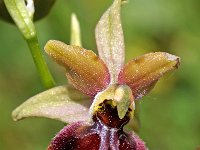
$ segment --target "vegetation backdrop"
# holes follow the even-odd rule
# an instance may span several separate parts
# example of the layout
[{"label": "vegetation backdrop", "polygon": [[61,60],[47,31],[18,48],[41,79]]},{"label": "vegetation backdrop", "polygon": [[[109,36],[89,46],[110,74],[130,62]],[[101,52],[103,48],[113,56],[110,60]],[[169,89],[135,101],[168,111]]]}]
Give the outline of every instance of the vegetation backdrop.
[{"label": "vegetation backdrop", "polygon": [[[180,56],[182,60],[180,68],[176,71],[165,76],[157,85],[150,95],[145,97],[139,102],[140,112],[140,119],[141,125],[139,135],[147,144],[150,150],[195,150],[200,144],[200,44],[200,0],[129,0],[129,3],[123,6],[122,11],[122,17],[126,48],[126,61],[145,53],[152,51],[165,51]],[[28,98],[44,90],[39,78],[28,48],[20,33],[14,25],[0,21],[0,150],[45,150],[51,139],[64,125],[60,122],[48,119],[38,118],[28,119],[18,122],[11,121],[11,111]],[[94,31],[97,22],[102,14],[108,7],[113,0],[58,0],[49,15],[44,19],[36,23],[36,28],[38,33],[40,44],[43,47],[48,40],[55,39],[69,43],[70,31],[70,16],[72,12],[75,12],[79,18],[82,32],[83,47],[96,51]],[[51,70],[58,84],[66,84],[65,71],[45,55]]]}]

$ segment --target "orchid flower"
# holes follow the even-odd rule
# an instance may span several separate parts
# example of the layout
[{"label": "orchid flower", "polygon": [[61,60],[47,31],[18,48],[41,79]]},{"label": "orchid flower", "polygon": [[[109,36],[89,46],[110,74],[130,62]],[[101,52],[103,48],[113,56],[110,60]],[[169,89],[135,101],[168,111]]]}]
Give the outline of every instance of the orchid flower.
[{"label": "orchid flower", "polygon": [[120,15],[122,0],[115,0],[109,8],[103,15],[97,25],[95,30],[97,46],[99,54],[99,58],[94,52],[75,45],[68,45],[62,42],[54,40],[48,41],[44,49],[56,62],[65,67],[66,71],[66,75],[70,83],[69,85],[61,86],[56,87],[39,94],[29,99],[16,109],[13,113],[14,120],[19,120],[28,117],[46,117],[59,120],[69,124],[60,131],[52,140],[47,150],[147,150],[145,144],[133,131],[128,133],[124,129],[125,125],[134,117],[135,102],[150,92],[158,80],[166,73],[177,68],[180,62],[180,58],[176,56],[163,52],[157,52],[145,54],[130,61],[124,65],[124,41]]}]

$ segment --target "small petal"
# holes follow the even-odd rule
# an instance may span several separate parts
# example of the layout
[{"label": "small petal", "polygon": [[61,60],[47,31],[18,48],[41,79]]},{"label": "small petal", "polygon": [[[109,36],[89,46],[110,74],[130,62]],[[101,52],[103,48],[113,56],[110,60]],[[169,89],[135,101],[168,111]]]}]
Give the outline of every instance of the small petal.
[{"label": "small petal", "polygon": [[97,45],[99,54],[101,59],[105,62],[108,67],[109,71],[111,75],[111,83],[113,84],[117,83],[117,78],[119,73],[121,69],[124,64],[124,40],[120,16],[121,6],[122,1],[120,0],[114,0],[114,2],[110,8],[104,13],[97,25],[96,28],[95,32]]},{"label": "small petal", "polygon": [[94,96],[99,92],[106,88],[110,81],[110,76],[107,68],[103,62],[96,54],[91,51],[82,48],[77,46],[71,46],[59,41],[51,40],[46,44],[45,49],[45,50],[53,59],[66,68],[68,80],[72,83],[75,88],[90,96]]},{"label": "small petal", "polygon": [[12,114],[13,119],[16,121],[29,117],[45,117],[62,121],[66,123],[69,123],[77,121],[90,121],[90,117],[88,112],[89,110],[90,103],[90,99],[89,97],[84,95],[70,86],[60,86],[53,88],[32,97],[15,109]]},{"label": "small petal", "polygon": [[131,87],[135,99],[139,99],[145,95],[151,90],[158,80],[161,77],[166,73],[177,68],[179,68],[178,67],[180,63],[180,58],[174,55],[169,54],[164,52],[154,52],[156,53],[152,53],[146,54],[135,59],[127,63],[121,71],[118,78],[119,84],[126,84]]}]

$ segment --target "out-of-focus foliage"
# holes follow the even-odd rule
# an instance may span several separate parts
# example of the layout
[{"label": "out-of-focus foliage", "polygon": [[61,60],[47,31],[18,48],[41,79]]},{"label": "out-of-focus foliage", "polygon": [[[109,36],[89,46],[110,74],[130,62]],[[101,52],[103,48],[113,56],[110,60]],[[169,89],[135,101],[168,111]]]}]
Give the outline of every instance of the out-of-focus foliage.
[{"label": "out-of-focus foliage", "polygon": [[[145,97],[139,102],[140,110],[140,117],[141,125],[139,134],[147,144],[150,150],[193,150],[200,146],[200,73],[199,65],[200,61],[200,0],[129,0],[129,3],[122,7],[122,18],[125,37],[126,53],[126,59],[127,61],[139,55],[152,51],[165,51],[179,56],[183,59],[180,68],[174,73],[170,74],[160,81],[150,96]],[[27,46],[17,29],[13,26],[0,20],[0,149],[5,150],[45,150],[51,139],[64,125],[60,122],[41,118],[30,119],[17,122],[11,121],[11,111],[26,99],[44,90],[41,85],[29,51]],[[70,16],[72,12],[76,12],[79,19],[83,37],[83,46],[88,49],[92,49],[96,52],[94,29],[97,22],[102,14],[112,1],[110,0],[98,0],[94,1],[88,0],[58,0],[48,17],[36,24],[40,43],[43,46],[50,39],[55,39],[70,43]],[[47,61],[58,83],[62,84],[66,83],[65,74],[63,69],[51,61]]]}]

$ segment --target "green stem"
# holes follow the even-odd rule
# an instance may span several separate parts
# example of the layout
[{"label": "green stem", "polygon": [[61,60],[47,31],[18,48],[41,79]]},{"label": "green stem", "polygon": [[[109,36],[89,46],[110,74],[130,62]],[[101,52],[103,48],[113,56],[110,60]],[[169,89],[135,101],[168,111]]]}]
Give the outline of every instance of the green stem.
[{"label": "green stem", "polygon": [[43,84],[46,88],[50,88],[54,86],[55,84],[54,80],[49,70],[45,60],[42,54],[40,47],[38,43],[38,41],[37,37],[32,38],[34,39],[26,40],[26,41],[28,45],[30,50],[35,64],[39,73],[40,78]]},{"label": "green stem", "polygon": [[30,10],[27,8],[24,0],[4,0],[4,2],[6,6],[9,13],[20,31],[24,37],[30,49],[35,64],[37,68],[41,79],[43,84],[46,88],[50,88],[54,86],[55,85],[54,81],[43,56],[40,48],[38,42],[37,35],[34,24],[32,20],[32,9]]}]

